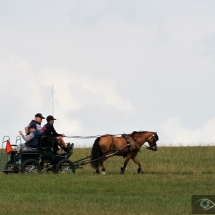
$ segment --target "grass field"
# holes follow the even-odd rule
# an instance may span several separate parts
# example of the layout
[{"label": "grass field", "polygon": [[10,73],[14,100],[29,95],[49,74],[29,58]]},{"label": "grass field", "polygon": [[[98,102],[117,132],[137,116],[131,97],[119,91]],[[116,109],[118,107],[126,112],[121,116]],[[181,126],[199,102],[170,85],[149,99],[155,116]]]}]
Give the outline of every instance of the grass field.
[{"label": "grass field", "polygon": [[[138,154],[138,158],[146,174],[138,175],[135,164],[130,160],[124,175],[119,174],[121,166],[124,160],[120,157],[112,157],[105,162],[107,173],[106,175],[96,175],[89,165],[84,166],[83,169],[77,169],[75,175],[61,175],[47,174],[33,175],[11,174],[8,175],[0,174],[0,214],[90,214],[94,215],[101,214],[128,214],[161,215],[168,214],[172,215],[183,214],[191,214],[191,196],[199,194],[211,195],[215,193],[215,147],[160,147],[157,152],[148,151],[143,148],[141,153]],[[76,148],[70,160],[76,160],[90,154],[90,148]]]}]

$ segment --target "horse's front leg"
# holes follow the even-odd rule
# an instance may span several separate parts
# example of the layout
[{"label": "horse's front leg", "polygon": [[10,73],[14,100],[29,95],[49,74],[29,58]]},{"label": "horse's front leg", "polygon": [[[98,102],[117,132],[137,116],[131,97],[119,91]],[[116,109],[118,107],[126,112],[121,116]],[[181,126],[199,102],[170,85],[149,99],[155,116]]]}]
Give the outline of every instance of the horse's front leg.
[{"label": "horse's front leg", "polygon": [[130,160],[131,156],[131,154],[127,154],[126,158],[125,159],[123,167],[121,167],[121,169],[120,173],[123,174],[124,174],[125,169],[129,160]]},{"label": "horse's front leg", "polygon": [[141,166],[139,162],[136,157],[136,154],[133,158],[132,156],[132,159],[137,166],[138,167],[137,171],[139,174],[143,174],[144,173],[142,169],[141,170]]}]

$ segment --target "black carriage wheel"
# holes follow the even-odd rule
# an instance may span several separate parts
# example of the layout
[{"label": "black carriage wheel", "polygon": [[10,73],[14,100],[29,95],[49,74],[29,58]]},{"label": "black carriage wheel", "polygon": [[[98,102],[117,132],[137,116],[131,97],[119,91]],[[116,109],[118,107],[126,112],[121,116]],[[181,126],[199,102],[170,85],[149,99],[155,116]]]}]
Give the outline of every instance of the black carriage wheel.
[{"label": "black carriage wheel", "polygon": [[21,169],[21,173],[28,174],[39,173],[41,172],[41,168],[39,163],[37,163],[39,162],[33,159],[28,159],[30,160],[26,160],[23,164]]},{"label": "black carriage wheel", "polygon": [[70,174],[75,174],[75,168],[73,164],[70,160],[64,159],[60,161],[59,161],[56,166],[55,173]]}]

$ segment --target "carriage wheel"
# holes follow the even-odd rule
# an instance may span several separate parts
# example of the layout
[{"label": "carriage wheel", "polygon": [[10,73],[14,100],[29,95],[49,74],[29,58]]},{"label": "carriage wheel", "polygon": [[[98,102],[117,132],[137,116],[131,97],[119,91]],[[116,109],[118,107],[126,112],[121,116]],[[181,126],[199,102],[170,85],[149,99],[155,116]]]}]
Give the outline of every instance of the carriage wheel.
[{"label": "carriage wheel", "polygon": [[21,173],[28,174],[32,174],[39,173],[41,172],[41,168],[39,163],[37,163],[39,162],[33,159],[28,159],[30,160],[26,160],[23,164],[21,169]]},{"label": "carriage wheel", "polygon": [[60,161],[59,161],[57,165],[56,166],[55,173],[70,174],[75,174],[75,168],[73,164],[70,160],[64,159]]}]

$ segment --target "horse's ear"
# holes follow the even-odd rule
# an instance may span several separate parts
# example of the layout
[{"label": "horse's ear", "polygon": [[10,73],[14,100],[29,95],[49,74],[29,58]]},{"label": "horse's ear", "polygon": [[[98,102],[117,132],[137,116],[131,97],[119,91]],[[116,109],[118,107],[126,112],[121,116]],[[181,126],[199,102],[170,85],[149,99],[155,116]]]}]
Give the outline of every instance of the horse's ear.
[{"label": "horse's ear", "polygon": [[155,132],[155,137],[156,135],[157,140],[159,140],[159,138],[157,134],[157,132]]},{"label": "horse's ear", "polygon": [[134,134],[138,132],[134,131],[133,131],[131,135],[133,135],[131,136],[136,135]]}]

